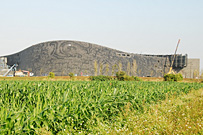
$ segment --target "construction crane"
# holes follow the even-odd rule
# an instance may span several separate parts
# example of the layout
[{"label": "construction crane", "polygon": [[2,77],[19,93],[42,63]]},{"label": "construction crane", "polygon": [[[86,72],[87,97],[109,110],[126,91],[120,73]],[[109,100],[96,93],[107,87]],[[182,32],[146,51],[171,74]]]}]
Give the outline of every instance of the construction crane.
[{"label": "construction crane", "polygon": [[[7,76],[10,72],[18,66],[19,65],[15,64],[3,75],[3,77]],[[14,70],[14,72],[15,72],[15,71]]]},{"label": "construction crane", "polygon": [[179,38],[176,48],[175,53],[174,53],[172,61],[170,67],[169,72],[166,74],[175,74],[175,72],[173,70],[173,66],[175,59],[178,47],[180,43],[180,39]]}]

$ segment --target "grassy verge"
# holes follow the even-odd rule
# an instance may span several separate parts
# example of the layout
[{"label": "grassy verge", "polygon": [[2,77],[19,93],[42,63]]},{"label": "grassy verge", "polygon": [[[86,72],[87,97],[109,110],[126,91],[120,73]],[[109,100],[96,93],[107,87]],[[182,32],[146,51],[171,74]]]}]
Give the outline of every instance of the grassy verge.
[{"label": "grassy verge", "polygon": [[125,112],[121,119],[119,123],[123,123],[123,126],[122,124],[114,123],[111,128],[110,128],[102,133],[107,134],[105,133],[114,134],[189,134],[203,134],[203,89],[199,90],[195,90],[186,95],[182,96],[178,98],[173,98],[167,99],[161,103],[160,104],[156,104],[150,105],[148,109],[147,108],[143,114],[138,114],[135,112],[130,111],[130,104],[129,104],[125,107],[124,112]]},{"label": "grassy verge", "polygon": [[[90,81],[90,77],[88,76],[76,76],[72,78],[71,78],[68,76],[55,76],[54,78],[50,78],[46,76],[38,76],[36,77],[0,77],[0,81],[3,80],[22,80],[37,81]],[[138,77],[144,81],[153,81],[157,82],[164,81],[164,79],[163,78],[147,77]],[[188,82],[188,83],[192,82],[196,82],[203,83],[203,79],[182,79],[184,80],[180,82]]]},{"label": "grassy verge", "polygon": [[38,76],[36,77],[0,77],[0,81],[3,80],[1,81],[6,80],[14,80],[18,81],[17,80],[21,81],[22,80],[37,81],[89,81],[89,76],[77,76],[70,78],[70,76],[55,76],[54,78],[50,78],[46,76]]}]

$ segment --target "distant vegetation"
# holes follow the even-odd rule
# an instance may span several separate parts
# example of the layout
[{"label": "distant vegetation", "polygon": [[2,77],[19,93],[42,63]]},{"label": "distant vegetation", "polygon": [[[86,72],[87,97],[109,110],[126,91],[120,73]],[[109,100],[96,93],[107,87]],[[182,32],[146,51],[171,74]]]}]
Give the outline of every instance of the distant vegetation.
[{"label": "distant vegetation", "polygon": [[70,72],[69,75],[72,79],[74,77],[74,73]]},{"label": "distant vegetation", "polygon": [[100,75],[98,76],[90,76],[90,80],[93,81],[105,81],[114,80],[115,78],[111,76],[106,76]]},{"label": "distant vegetation", "polygon": [[182,81],[183,79],[183,78],[182,74],[178,73],[180,74],[165,74],[164,76],[164,80],[167,81]]},{"label": "distant vegetation", "polygon": [[50,78],[54,78],[55,77],[55,73],[51,72],[50,72],[48,76]]},{"label": "distant vegetation", "polygon": [[127,76],[125,72],[124,71],[120,71],[116,73],[116,77],[112,76],[106,76],[102,75],[96,76],[90,76],[90,80],[93,81],[107,81],[111,80],[126,81],[141,81],[143,80],[138,77],[131,76]]}]

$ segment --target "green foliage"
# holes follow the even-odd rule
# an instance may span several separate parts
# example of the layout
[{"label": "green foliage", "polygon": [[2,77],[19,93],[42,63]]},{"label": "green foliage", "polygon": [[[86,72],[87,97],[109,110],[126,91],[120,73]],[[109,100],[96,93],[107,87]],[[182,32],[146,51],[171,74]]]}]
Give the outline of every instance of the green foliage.
[{"label": "green foliage", "polygon": [[93,81],[108,81],[112,80],[127,81],[141,81],[143,80],[138,77],[123,75],[126,73],[120,73],[119,75],[117,71],[117,75],[120,77],[117,77],[117,79],[111,76],[105,76],[101,75],[97,76],[90,76],[90,80]]},{"label": "green foliage", "polygon": [[99,68],[100,68],[99,71],[100,75],[103,75],[103,64],[101,62]]},{"label": "green foliage", "polygon": [[107,76],[100,75],[98,76],[90,76],[90,80],[93,81],[107,81],[115,79],[113,78],[115,77]]},{"label": "green foliage", "polygon": [[70,72],[69,75],[71,78],[74,77],[74,73]]},{"label": "green foliage", "polygon": [[165,74],[164,76],[164,80],[167,81],[182,81],[183,79],[183,78],[182,74],[178,73],[180,74]]},{"label": "green foliage", "polygon": [[134,81],[142,81],[142,79],[136,76],[132,78],[134,78]]},{"label": "green foliage", "polygon": [[137,114],[136,112],[129,109],[131,105],[130,103],[127,104],[124,109],[125,112],[122,118],[117,122],[112,123],[112,125],[118,125],[118,123],[121,123],[127,126],[125,126],[121,128],[117,126],[113,128],[109,126],[103,134],[107,134],[108,131],[110,131],[109,135],[110,134],[134,135],[138,134],[145,135],[150,134],[159,135],[157,134],[164,135],[176,135],[180,134],[184,135],[198,135],[203,134],[203,122],[202,124],[198,121],[203,121],[203,101],[203,97],[199,95],[203,92],[203,90],[194,90],[196,91],[192,91],[186,95],[184,94],[177,98],[173,97],[168,99],[168,98],[161,102],[156,104],[150,104],[150,105],[149,109],[145,109],[145,111],[146,112]]},{"label": "green foliage", "polygon": [[106,64],[106,68],[105,66],[106,71],[105,73],[107,77],[108,76],[109,68],[109,64]]},{"label": "green foliage", "polygon": [[98,69],[98,65],[96,60],[94,63],[94,66],[95,76],[97,76]]},{"label": "green foliage", "polygon": [[124,81],[134,81],[134,77],[129,76],[125,75],[127,76],[124,76]]},{"label": "green foliage", "polygon": [[138,77],[136,75],[135,77],[133,76],[126,76],[128,75],[124,76],[124,81],[141,81],[143,80]]},{"label": "green foliage", "polygon": [[117,79],[120,81],[124,81],[125,79],[126,73],[123,71],[118,71],[116,74]]},{"label": "green foliage", "polygon": [[167,81],[174,81],[175,75],[176,74],[165,74],[164,76],[164,80]]},{"label": "green foliage", "polygon": [[116,73],[116,76],[119,81],[142,81],[139,77],[135,76],[137,77],[131,76],[127,76],[125,72],[124,71],[120,71]]},{"label": "green foliage", "polygon": [[50,71],[48,77],[53,78],[55,77],[55,73],[51,72]]},{"label": "green foliage", "polygon": [[99,81],[86,81],[82,82],[66,81],[0,81],[0,134],[51,134],[78,134],[79,132],[82,134],[101,134],[101,131],[106,131],[106,128],[115,129],[113,122],[120,129],[126,127],[121,119],[124,119],[127,114],[128,110],[142,114],[150,103],[154,104],[171,97],[177,96],[183,93],[188,93],[192,89],[199,89],[203,87],[203,84],[199,83],[187,83],[165,82],[153,82],[115,81],[97,82]]},{"label": "green foliage", "polygon": [[176,73],[175,80],[176,81],[182,81],[183,79],[183,78],[182,74],[178,73],[177,75]]}]

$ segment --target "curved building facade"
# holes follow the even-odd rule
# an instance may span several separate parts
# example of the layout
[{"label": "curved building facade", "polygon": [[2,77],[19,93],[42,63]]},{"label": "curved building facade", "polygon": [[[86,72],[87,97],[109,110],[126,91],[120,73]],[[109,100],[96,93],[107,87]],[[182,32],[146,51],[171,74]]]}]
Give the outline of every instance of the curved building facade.
[{"label": "curved building facade", "polygon": [[[51,41],[38,44],[32,46],[22,51],[15,54],[9,55],[3,57],[7,57],[7,64],[11,66],[14,64],[18,64],[18,69],[31,71],[37,76],[48,75],[49,72],[54,72],[56,76],[67,76],[71,72],[78,75],[86,75],[90,76],[99,75],[114,75],[117,71],[121,70],[125,71],[128,75],[141,76],[161,77],[168,72],[172,59],[172,55],[145,55],[129,53],[124,52],[95,44],[77,41],[62,40],[60,41]],[[187,66],[187,55],[178,55],[175,60],[173,67],[178,72]]]}]

